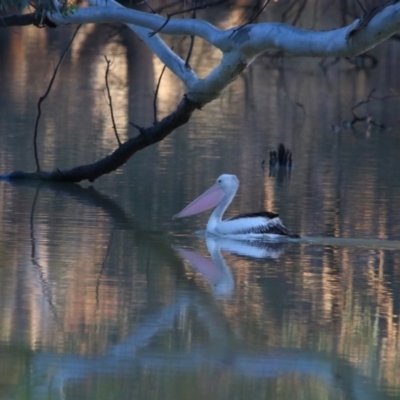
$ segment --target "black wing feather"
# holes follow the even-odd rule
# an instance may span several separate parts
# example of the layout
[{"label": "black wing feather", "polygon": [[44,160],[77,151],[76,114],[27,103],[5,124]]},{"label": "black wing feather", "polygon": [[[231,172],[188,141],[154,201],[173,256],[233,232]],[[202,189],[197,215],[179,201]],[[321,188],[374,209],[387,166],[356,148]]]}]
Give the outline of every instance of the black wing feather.
[{"label": "black wing feather", "polygon": [[230,218],[227,220],[234,220],[242,218],[261,217],[271,219],[278,217],[279,217],[279,214],[274,213],[266,211],[262,211],[264,212],[258,212],[242,214]]},{"label": "black wing feather", "polygon": [[228,219],[229,221],[236,220],[242,218],[261,217],[265,218],[270,221],[263,225],[249,229],[243,229],[239,231],[235,232],[235,234],[247,234],[251,233],[256,234],[274,234],[286,236],[293,238],[300,238],[300,236],[291,232],[284,226],[279,218],[279,214],[274,213],[266,211],[262,211],[264,212],[259,212],[243,214]]}]

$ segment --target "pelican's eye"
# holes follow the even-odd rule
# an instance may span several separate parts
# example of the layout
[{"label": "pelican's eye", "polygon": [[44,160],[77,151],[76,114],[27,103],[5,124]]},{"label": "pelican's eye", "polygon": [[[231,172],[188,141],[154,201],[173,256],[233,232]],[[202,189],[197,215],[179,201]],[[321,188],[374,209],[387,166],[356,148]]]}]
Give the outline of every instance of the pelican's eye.
[{"label": "pelican's eye", "polygon": [[218,183],[222,183],[222,180],[220,179],[219,178]]}]

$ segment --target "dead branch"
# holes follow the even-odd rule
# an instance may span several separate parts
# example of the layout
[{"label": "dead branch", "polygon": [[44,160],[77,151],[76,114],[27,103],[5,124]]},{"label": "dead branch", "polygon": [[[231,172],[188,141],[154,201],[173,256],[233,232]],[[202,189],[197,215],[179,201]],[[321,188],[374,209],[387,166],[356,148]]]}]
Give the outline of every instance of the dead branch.
[{"label": "dead branch", "polygon": [[42,102],[46,99],[51,89],[53,84],[59,68],[66,54],[73,42],[79,29],[80,29],[81,25],[78,25],[70,41],[60,58],[58,63],[55,68],[47,89],[44,95],[40,97],[37,105],[38,113],[35,124],[34,133],[33,143],[34,147],[34,154],[36,165],[37,172],[41,171],[40,170],[40,165],[38,156],[37,143],[38,127],[41,116],[41,106]]},{"label": "dead branch", "polygon": [[33,172],[15,171],[4,175],[0,175],[0,179],[7,180],[21,179],[60,182],[80,182],[84,180],[94,181],[102,175],[110,173],[114,171],[126,163],[136,152],[141,150],[162,140],[170,134],[177,128],[183,125],[188,121],[195,110],[201,107],[197,104],[184,97],[181,101],[176,110],[156,124],[147,128],[141,128],[140,132],[137,136],[126,141],[111,154],[93,163],[76,167],[71,169],[49,171],[51,172],[39,171]]},{"label": "dead branch", "polygon": [[113,111],[112,98],[110,92],[110,90],[108,80],[108,76],[110,68],[111,64],[112,66],[112,61],[111,61],[106,57],[108,56],[104,56],[105,59],[107,64],[105,75],[105,79],[107,92],[108,98],[108,103],[110,110],[110,111],[113,127],[114,132],[119,146],[121,146],[121,142],[118,134],[116,125]]}]

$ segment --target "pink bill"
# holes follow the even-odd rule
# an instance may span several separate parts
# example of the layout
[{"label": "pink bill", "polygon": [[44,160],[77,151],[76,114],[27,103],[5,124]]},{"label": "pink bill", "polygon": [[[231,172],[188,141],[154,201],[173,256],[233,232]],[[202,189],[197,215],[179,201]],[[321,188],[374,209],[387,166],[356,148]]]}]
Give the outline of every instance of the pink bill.
[{"label": "pink bill", "polygon": [[215,184],[192,202],[180,212],[172,218],[178,218],[185,217],[197,214],[217,206],[220,202],[224,196],[224,192],[218,184]]}]

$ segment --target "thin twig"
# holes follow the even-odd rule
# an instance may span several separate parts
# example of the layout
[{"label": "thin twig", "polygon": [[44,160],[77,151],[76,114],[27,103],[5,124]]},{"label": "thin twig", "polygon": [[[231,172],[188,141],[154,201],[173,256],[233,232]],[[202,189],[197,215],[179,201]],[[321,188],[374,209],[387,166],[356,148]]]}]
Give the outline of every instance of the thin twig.
[{"label": "thin twig", "polygon": [[233,29],[231,34],[230,34],[229,38],[238,31],[244,27],[254,22],[260,15],[264,10],[268,4],[270,0],[266,0],[264,4],[261,8],[249,21],[242,25],[241,25],[237,28]]},{"label": "thin twig", "polygon": [[[189,50],[186,59],[185,63],[185,67],[188,69],[190,69],[190,67],[189,63],[192,53],[194,45],[195,36],[191,35],[190,37],[190,41],[191,39]],[[196,10],[193,10],[192,19],[196,19]]]},{"label": "thin twig", "polygon": [[108,260],[113,239],[114,234],[114,230],[112,230],[110,236],[108,244],[104,258],[97,278],[96,287],[96,306],[98,309],[99,305],[99,295],[101,280],[104,271],[106,267],[106,264]]},{"label": "thin twig", "polygon": [[[227,4],[234,3],[230,0],[216,0],[218,1],[202,4],[204,5],[199,6],[195,6],[196,9],[203,9],[209,7],[217,6],[223,4]],[[155,9],[155,12],[158,14],[169,8],[171,8],[182,3],[182,0],[177,0],[170,3],[161,6]]]},{"label": "thin twig", "polygon": [[177,5],[182,3],[181,0],[178,0],[174,1],[165,5],[159,7],[155,9],[155,11],[158,15],[159,14],[165,10],[169,8],[175,7]]},{"label": "thin twig", "polygon": [[145,3],[152,13],[155,14],[157,13],[150,5],[147,0],[144,0],[143,3]]},{"label": "thin twig", "polygon": [[296,25],[300,17],[306,6],[307,2],[307,0],[303,0],[303,2],[299,7],[297,14],[291,24],[294,26]]},{"label": "thin twig", "polygon": [[352,127],[355,123],[360,122],[367,121],[368,123],[383,129],[384,128],[386,127],[385,124],[379,124],[374,121],[371,116],[367,114],[366,116],[361,117],[356,114],[355,110],[361,106],[367,104],[372,100],[376,100],[383,101],[390,98],[396,97],[400,97],[400,95],[396,93],[391,95],[389,95],[382,97],[378,97],[373,95],[376,89],[372,89],[367,99],[360,102],[353,106],[351,110],[353,116],[353,120],[349,123]]},{"label": "thin twig", "polygon": [[114,132],[119,146],[122,144],[118,134],[116,125],[113,111],[112,98],[110,92],[110,90],[108,80],[108,76],[110,68],[111,64],[112,66],[112,61],[107,58],[107,56],[104,56],[105,59],[107,64],[105,75],[105,79],[107,92],[108,98],[108,103],[110,110],[110,111],[113,127]]},{"label": "thin twig", "polygon": [[31,260],[32,264],[36,267],[42,289],[43,296],[47,301],[53,314],[58,326],[60,322],[57,312],[57,310],[53,302],[52,297],[51,288],[48,281],[46,280],[44,272],[44,268],[40,265],[37,259],[36,253],[36,249],[35,230],[34,221],[35,211],[36,205],[40,191],[40,187],[37,186],[34,199],[32,203],[31,211],[30,216],[30,228],[31,250]]},{"label": "thin twig", "polygon": [[143,133],[141,132],[145,129],[144,128],[130,121],[129,124],[135,128],[141,133]]},{"label": "thin twig", "polygon": [[156,30],[150,33],[149,32],[149,37],[151,37],[161,32],[163,28],[167,25],[171,18],[171,17],[188,12],[198,10],[205,9],[209,7],[216,6],[222,4],[226,2],[226,0],[217,0],[217,1],[200,5],[199,5],[186,9],[167,14],[165,22]]},{"label": "thin twig", "polygon": [[362,9],[363,13],[366,13],[367,10],[366,9],[363,4],[362,4],[360,0],[356,0],[361,9]]},{"label": "thin twig", "polygon": [[[161,26],[160,28],[155,31],[154,31],[150,33],[149,32],[149,37],[152,37],[160,32],[168,23],[172,16],[172,15],[168,14],[165,21]],[[176,14],[172,14],[174,15]]]},{"label": "thin twig", "polygon": [[39,123],[41,116],[41,106],[42,102],[46,99],[51,89],[53,84],[59,68],[65,56],[73,42],[81,25],[78,25],[69,43],[60,58],[58,63],[55,68],[51,79],[47,89],[44,95],[40,97],[37,105],[38,112],[35,124],[34,133],[33,143],[34,147],[34,153],[36,165],[37,172],[41,171],[38,155],[37,143],[38,129]]},{"label": "thin twig", "polygon": [[368,96],[367,100],[364,100],[358,103],[352,107],[351,111],[353,116],[353,120],[351,122],[352,127],[356,122],[359,122],[366,121],[369,117],[370,116],[360,117],[356,114],[355,110],[361,106],[369,103],[372,97],[372,96],[376,89],[374,87],[374,90],[373,88]]},{"label": "thin twig", "polygon": [[299,0],[294,0],[287,8],[282,14],[281,17],[281,22],[285,22],[286,19],[288,14],[289,14],[292,9],[297,2]]},{"label": "thin twig", "polygon": [[158,93],[162,78],[166,68],[166,65],[164,65],[158,81],[154,95],[153,103],[154,115],[154,124],[156,124],[158,122],[157,117],[157,101]]}]

